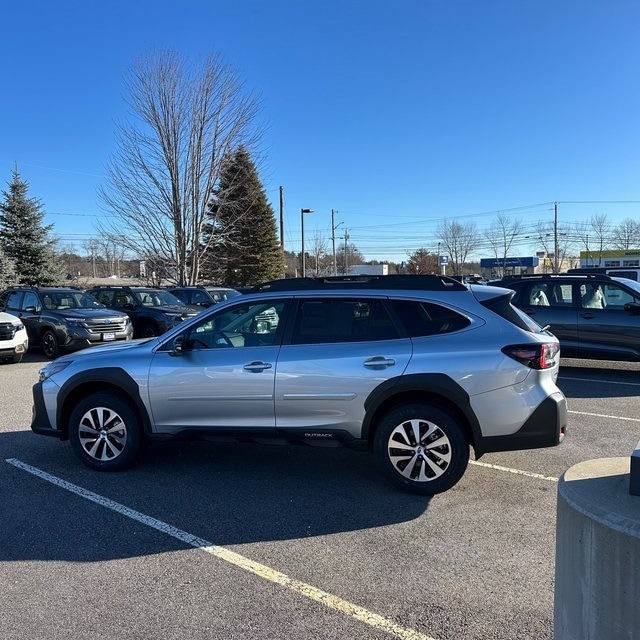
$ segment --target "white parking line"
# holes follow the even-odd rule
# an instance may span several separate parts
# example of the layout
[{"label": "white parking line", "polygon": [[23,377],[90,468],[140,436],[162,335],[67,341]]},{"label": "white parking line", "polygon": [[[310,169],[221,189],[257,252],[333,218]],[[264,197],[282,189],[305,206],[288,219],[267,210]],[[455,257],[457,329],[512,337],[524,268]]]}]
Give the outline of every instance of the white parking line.
[{"label": "white parking line", "polygon": [[6,462],[70,492],[166,534],[182,542],[219,558],[237,567],[277,584],[377,629],[403,640],[434,640],[433,638],[397,624],[391,620],[313,586],[294,579],[280,572],[220,546],[214,544],[100,495],[66,481],[16,459],[5,459]]},{"label": "white parking line", "polygon": [[595,417],[625,421],[640,422],[640,418],[636,418],[617,416],[613,415],[592,413],[588,412],[574,411],[570,410],[568,413]]},{"label": "white parking line", "polygon": [[610,384],[630,386],[640,386],[640,382],[635,382],[617,381],[600,379],[580,378],[560,375],[559,378],[561,380],[567,380],[585,382],[589,382],[599,384]]}]

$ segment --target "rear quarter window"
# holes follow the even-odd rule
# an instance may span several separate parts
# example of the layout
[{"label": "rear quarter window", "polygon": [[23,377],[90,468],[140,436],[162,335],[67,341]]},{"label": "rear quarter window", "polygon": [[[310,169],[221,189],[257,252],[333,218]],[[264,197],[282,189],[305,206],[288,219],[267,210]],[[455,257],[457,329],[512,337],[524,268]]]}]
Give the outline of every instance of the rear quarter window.
[{"label": "rear quarter window", "polygon": [[540,332],[541,328],[532,318],[516,307],[510,302],[513,295],[510,291],[506,293],[480,302],[483,306],[516,326],[529,332],[536,333]]},{"label": "rear quarter window", "polygon": [[471,322],[468,318],[457,312],[438,304],[416,301],[392,300],[390,304],[410,337],[420,337],[454,332],[466,328]]}]

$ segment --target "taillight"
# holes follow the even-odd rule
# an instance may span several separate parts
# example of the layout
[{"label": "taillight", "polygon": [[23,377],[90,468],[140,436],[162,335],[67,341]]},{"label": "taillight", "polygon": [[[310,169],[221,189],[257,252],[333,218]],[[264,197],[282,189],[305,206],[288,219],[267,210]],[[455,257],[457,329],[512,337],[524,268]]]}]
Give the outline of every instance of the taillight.
[{"label": "taillight", "polygon": [[542,343],[540,344],[514,345],[507,346],[502,349],[503,353],[530,368],[540,370],[551,368],[556,365],[556,358],[559,353],[559,347],[558,343]]}]

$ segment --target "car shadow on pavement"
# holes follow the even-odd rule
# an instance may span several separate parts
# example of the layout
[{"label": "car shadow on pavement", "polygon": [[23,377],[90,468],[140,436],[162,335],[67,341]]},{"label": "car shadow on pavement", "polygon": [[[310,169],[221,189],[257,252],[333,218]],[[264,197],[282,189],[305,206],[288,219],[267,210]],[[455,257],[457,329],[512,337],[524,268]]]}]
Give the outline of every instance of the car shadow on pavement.
[{"label": "car shadow on pavement", "polygon": [[265,541],[294,540],[384,526],[416,519],[427,511],[430,498],[406,493],[392,486],[380,473],[371,454],[344,449],[189,441],[155,443],[148,448],[137,465],[123,472],[103,473],[88,469],[73,456],[68,442],[36,437],[27,432],[0,433],[0,486],[5,487],[0,505],[0,561],[30,559],[92,561],[185,549],[185,544],[109,508],[100,506],[5,461],[14,458],[63,480],[216,545],[232,545]]}]

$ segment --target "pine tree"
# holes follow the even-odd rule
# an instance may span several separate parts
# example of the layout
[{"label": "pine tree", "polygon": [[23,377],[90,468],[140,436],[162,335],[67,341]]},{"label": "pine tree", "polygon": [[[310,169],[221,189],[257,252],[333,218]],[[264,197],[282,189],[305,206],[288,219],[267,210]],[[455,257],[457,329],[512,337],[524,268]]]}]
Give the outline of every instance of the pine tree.
[{"label": "pine tree", "polygon": [[10,286],[17,284],[17,275],[14,261],[6,255],[0,244],[0,290]]},{"label": "pine tree", "polygon": [[54,244],[49,235],[53,225],[43,226],[44,214],[40,200],[27,198],[28,183],[20,179],[17,168],[13,172],[8,192],[3,192],[4,202],[0,202],[0,244],[5,254],[15,265],[17,283],[27,285],[50,285],[59,283],[62,278],[62,270],[53,248]]},{"label": "pine tree", "polygon": [[222,168],[219,187],[209,209],[211,224],[207,239],[209,246],[202,271],[203,278],[210,278],[230,286],[247,286],[281,277],[284,272],[284,258],[277,235],[276,222],[273,208],[268,202],[255,165],[245,147],[240,147],[227,157]]}]

